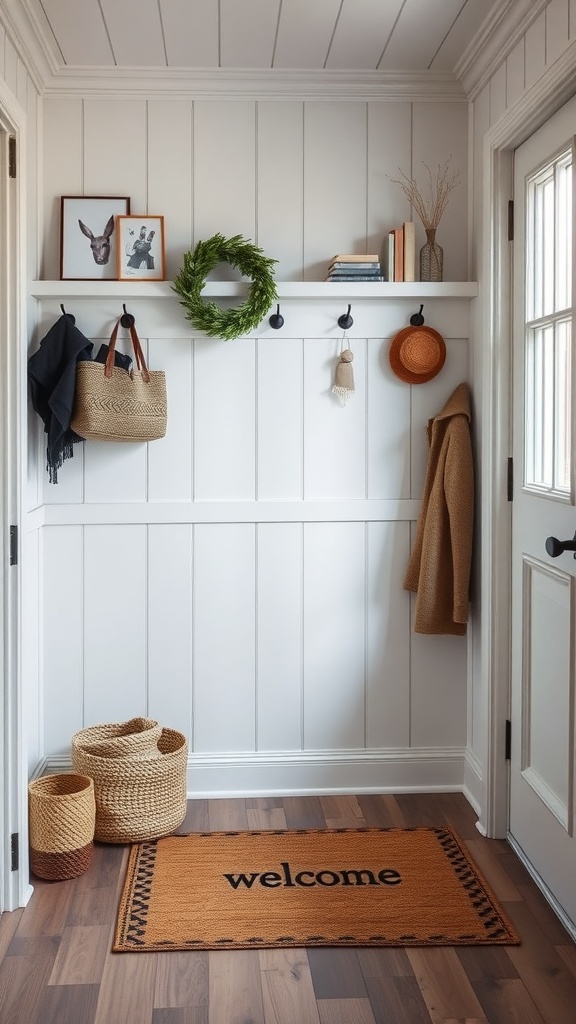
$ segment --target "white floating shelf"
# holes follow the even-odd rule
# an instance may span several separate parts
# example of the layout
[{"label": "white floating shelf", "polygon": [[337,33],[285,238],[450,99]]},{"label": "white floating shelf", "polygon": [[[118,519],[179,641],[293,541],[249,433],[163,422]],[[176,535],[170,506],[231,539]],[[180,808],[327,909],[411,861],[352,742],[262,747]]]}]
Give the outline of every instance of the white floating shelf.
[{"label": "white floating shelf", "polygon": [[[279,299],[312,299],[338,297],[358,299],[365,298],[396,299],[419,298],[473,298],[478,294],[477,282],[375,282],[342,282],[336,283],[323,281],[291,282],[277,281],[276,286]],[[31,295],[37,298],[63,299],[68,298],[113,298],[127,301],[131,298],[172,299],[179,301],[179,297],[172,287],[172,282],[98,280],[80,281],[59,281],[46,280],[32,282]],[[242,298],[248,294],[250,283],[237,281],[207,281],[202,293],[203,297]]]}]

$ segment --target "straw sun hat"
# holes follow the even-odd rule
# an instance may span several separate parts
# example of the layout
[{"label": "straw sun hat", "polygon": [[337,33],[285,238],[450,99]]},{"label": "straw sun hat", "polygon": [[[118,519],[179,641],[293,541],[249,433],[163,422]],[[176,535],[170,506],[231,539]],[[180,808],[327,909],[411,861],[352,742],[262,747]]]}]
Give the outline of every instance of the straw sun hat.
[{"label": "straw sun hat", "polygon": [[423,324],[411,325],[397,332],[392,341],[389,354],[391,367],[396,376],[403,381],[410,384],[426,383],[435,377],[443,367],[446,356],[446,350],[445,343],[441,335],[435,330]]}]

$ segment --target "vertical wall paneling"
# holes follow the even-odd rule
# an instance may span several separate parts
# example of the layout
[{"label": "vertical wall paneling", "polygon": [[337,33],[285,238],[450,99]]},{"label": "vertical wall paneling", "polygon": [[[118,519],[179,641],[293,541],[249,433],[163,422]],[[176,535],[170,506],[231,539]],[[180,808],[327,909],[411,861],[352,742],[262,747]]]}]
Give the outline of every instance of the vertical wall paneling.
[{"label": "vertical wall paneling", "polygon": [[483,254],[482,240],[483,236],[483,143],[484,137],[490,126],[490,87],[488,83],[475,99],[473,106],[473,165],[472,169],[473,179],[473,219],[471,227],[472,236],[474,240],[471,269],[472,279],[477,281],[483,274],[483,268],[482,264]]},{"label": "vertical wall paneling", "polygon": [[546,65],[550,67],[565,49],[568,43],[569,27],[569,0],[549,0],[544,13],[546,22]]},{"label": "vertical wall paneling", "polygon": [[[400,167],[410,176],[412,158],[411,121],[411,104],[402,102],[386,104],[372,102],[367,105],[368,123],[367,206],[368,212],[367,235],[367,251],[379,253],[384,256],[389,231],[410,218],[410,207],[400,187],[389,179],[398,179]],[[394,138],[394,146],[390,147],[390,138]]]},{"label": "vertical wall paneling", "polygon": [[[44,222],[41,227],[42,247],[41,276],[48,279],[59,280],[60,211],[60,195],[81,195],[83,191],[82,169],[83,159],[82,132],[83,102],[77,98],[55,99],[48,97],[43,99],[42,116],[43,122],[42,177]],[[67,159],[61,159],[64,152]]]},{"label": "vertical wall paneling", "polygon": [[390,339],[368,339],[367,354],[367,471],[368,475],[367,494],[368,498],[410,498],[410,389],[393,374],[389,360]]},{"label": "vertical wall paneling", "polygon": [[200,339],[195,339],[194,386],[194,495],[197,500],[253,500],[255,495],[255,339],[238,339],[226,342],[219,339]]},{"label": "vertical wall paneling", "polygon": [[7,86],[15,97],[17,93],[17,68],[19,57],[10,39],[7,34],[5,37],[4,58],[4,78]]},{"label": "vertical wall paneling", "polygon": [[[47,698],[73,688],[61,725],[39,701],[35,721],[46,734],[46,756],[58,756],[75,727],[148,714],[187,733],[206,787],[229,792],[248,779],[234,760],[243,761],[254,785],[290,785],[298,751],[325,751],[328,763],[319,768],[298,767],[296,785],[337,784],[343,769],[331,765],[351,750],[384,751],[420,745],[450,746],[461,743],[466,717],[458,695],[466,690],[465,646],[433,641],[415,659],[417,677],[411,683],[411,598],[402,588],[411,528],[401,502],[421,497],[427,454],[424,426],[460,381],[468,378],[467,303],[429,298],[424,316],[447,340],[447,361],[442,373],[425,387],[411,389],[392,374],[387,356],[391,337],[418,307],[401,301],[352,300],[355,392],[344,407],[330,392],[344,336],[336,321],[348,306],[343,298],[287,300],[281,305],[285,326],[272,332],[265,319],[254,335],[227,342],[194,334],[178,302],[132,300],[150,366],[166,370],[168,391],[167,437],[144,446],[86,442],[63,467],[59,485],[48,485],[42,459],[40,495],[30,487],[30,508],[44,501],[49,526],[39,530],[37,556],[42,564],[43,634],[58,612],[47,604],[54,592],[70,608],[74,642],[66,653],[37,637]],[[389,229],[410,217],[410,207],[392,178],[426,161],[433,168],[451,153],[465,181],[468,133],[464,102],[288,101],[92,94],[82,99],[44,99],[42,207],[44,211],[42,275],[57,278],[60,194],[129,194],[133,212],[164,214],[169,279],[178,271],[184,251],[215,233],[245,235],[278,261],[277,280],[322,280],[336,251],[381,250]],[[452,194],[442,225],[446,280],[466,275],[466,184]],[[71,303],[79,326],[97,345],[108,337],[121,301],[84,298]],[[56,299],[39,307],[39,332],[50,327],[59,308]],[[362,778],[387,785],[368,756]],[[429,715],[428,700],[443,700],[443,721]],[[58,578],[60,551],[75,551],[62,578]],[[223,264],[213,277],[238,278],[237,270]],[[269,780],[265,754],[277,757],[276,774]],[[433,660],[434,683],[426,688],[427,659]],[[390,519],[383,522],[380,501],[390,500]],[[481,98],[477,99],[478,137],[483,130]],[[82,654],[79,670],[69,665]]]},{"label": "vertical wall paneling", "polygon": [[168,411],[166,437],[148,443],[148,500],[153,501],[190,501],[192,497],[192,456],[193,434],[192,429],[193,407],[193,345],[190,339],[160,339],[149,342],[149,369],[163,369],[166,375],[167,403]]},{"label": "vertical wall paneling", "polygon": [[233,101],[196,101],[194,108],[194,167],[193,172],[194,208],[194,242],[207,238],[218,232],[229,238],[238,233],[251,240],[255,237],[256,184],[255,175],[256,164],[255,151],[255,102]]},{"label": "vertical wall paneling", "polygon": [[305,523],[304,532],[304,746],[309,750],[354,749],[363,748],[365,743],[366,634],[365,583],[366,558],[365,523]]},{"label": "vertical wall paneling", "polygon": [[150,526],[148,530],[148,608],[147,612],[148,680],[148,714],[166,726],[177,729],[190,738],[192,730],[192,587],[192,527],[188,524],[163,524]]},{"label": "vertical wall paneling", "polygon": [[467,696],[466,673],[466,637],[434,636],[412,633],[411,650],[411,744],[412,748],[464,746],[466,742],[466,710]]},{"label": "vertical wall paneling", "polygon": [[[461,183],[451,192],[437,231],[436,240],[444,249],[444,280],[458,281],[467,278],[468,248],[466,225],[468,216],[468,195],[467,190],[468,168],[468,106],[465,102],[452,104],[415,102],[413,106],[412,142],[413,150],[412,174],[420,186],[422,192],[426,195],[428,179],[425,164],[429,167],[434,181],[439,168],[443,168],[449,158],[448,173],[459,170]],[[423,229],[418,217],[414,216],[416,224],[416,250],[426,241]]]},{"label": "vertical wall paneling", "polygon": [[281,281],[302,280],[303,273],[303,104],[299,102],[276,103],[259,100],[257,110],[257,243],[268,256],[279,261],[274,270],[276,278]]},{"label": "vertical wall paneling", "polygon": [[334,338],[328,341],[317,339],[305,341],[304,346],[304,491],[306,499],[364,498],[366,493],[366,341],[354,338],[350,344],[354,354],[353,366],[355,391],[344,407],[331,392],[342,339]]},{"label": "vertical wall paneling", "polygon": [[410,743],[410,597],[402,586],[409,555],[409,541],[410,531],[408,523],[372,522],[368,524],[367,547],[367,687],[366,710],[366,744],[368,748],[408,747]]},{"label": "vertical wall paneling", "polygon": [[[27,75],[26,82],[26,99],[25,103],[27,119],[26,144],[27,153],[26,164],[26,244],[27,270],[30,281],[39,278],[39,243],[41,226],[39,220],[39,200],[40,192],[38,180],[38,169],[41,163],[39,151],[40,145],[39,125],[41,116],[40,99],[36,88],[31,79]],[[34,317],[30,317],[30,322],[34,323]],[[34,313],[38,309],[35,303]]]},{"label": "vertical wall paneling", "polygon": [[147,445],[143,442],[106,442],[87,440],[84,446],[85,502],[145,501],[146,496],[147,460]]},{"label": "vertical wall paneling", "polygon": [[27,103],[27,89],[28,77],[26,68],[22,61],[18,57],[16,72],[16,96],[23,109],[26,109]]},{"label": "vertical wall paneling", "polygon": [[257,537],[257,745],[259,750],[299,750],[302,744],[302,525],[298,523],[263,523],[258,526]]},{"label": "vertical wall paneling", "polygon": [[304,141],[304,256],[305,280],[324,280],[331,260],[335,254],[343,252],[366,252],[367,236],[366,209],[367,171],[366,162],[367,112],[365,103],[333,103],[307,102],[305,106]]},{"label": "vertical wall paneling", "polygon": [[257,496],[259,500],[302,500],[302,416],[303,342],[299,339],[279,337],[258,339],[257,344]]},{"label": "vertical wall paneling", "polygon": [[147,611],[146,526],[139,525],[84,526],[84,712],[86,725],[107,721],[122,721],[145,713],[147,701],[146,672],[146,617]]},{"label": "vertical wall paneling", "polygon": [[[45,527],[43,534],[43,661],[44,751],[64,755],[69,753],[71,736],[83,725],[83,696],[81,682],[83,678],[84,659],[83,642],[83,528],[79,526],[69,527]],[[105,604],[101,611],[105,616]]]},{"label": "vertical wall paneling", "polygon": [[167,100],[148,100],[148,133],[147,146],[148,180],[147,211],[149,215],[163,215],[165,219],[166,278],[172,281],[182,265],[183,253],[191,249],[193,232],[192,175],[193,158],[192,143],[192,125],[193,109],[191,101]]},{"label": "vertical wall paneling", "polygon": [[194,687],[193,722],[194,750],[199,751],[254,751],[255,744],[255,529],[253,524],[199,524],[194,529]]},{"label": "vertical wall paneling", "polygon": [[528,29],[525,35],[525,83],[527,90],[538,81],[544,73],[546,65],[546,12],[542,11]]},{"label": "vertical wall paneling", "polygon": [[517,100],[522,96],[525,86],[525,40],[523,36],[507,57],[506,64],[506,85],[507,107],[512,107]]},{"label": "vertical wall paneling", "polygon": [[132,213],[146,212],[147,186],[146,133],[146,101],[142,99],[126,98],[119,94],[109,98],[89,97],[84,100],[84,143],[83,190],[85,194],[130,196]]},{"label": "vertical wall paneling", "polygon": [[504,61],[499,67],[490,79],[490,121],[492,126],[502,117],[506,110],[506,62]]}]

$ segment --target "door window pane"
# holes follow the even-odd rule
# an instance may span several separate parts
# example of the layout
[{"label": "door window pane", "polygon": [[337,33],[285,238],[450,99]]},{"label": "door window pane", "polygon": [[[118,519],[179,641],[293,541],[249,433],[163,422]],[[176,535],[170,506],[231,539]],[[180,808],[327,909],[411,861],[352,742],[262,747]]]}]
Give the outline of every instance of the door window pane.
[{"label": "door window pane", "polygon": [[528,488],[565,497],[571,493],[571,374],[572,232],[572,152],[571,148],[528,178],[526,189],[526,257],[525,403],[526,431],[524,482]]}]

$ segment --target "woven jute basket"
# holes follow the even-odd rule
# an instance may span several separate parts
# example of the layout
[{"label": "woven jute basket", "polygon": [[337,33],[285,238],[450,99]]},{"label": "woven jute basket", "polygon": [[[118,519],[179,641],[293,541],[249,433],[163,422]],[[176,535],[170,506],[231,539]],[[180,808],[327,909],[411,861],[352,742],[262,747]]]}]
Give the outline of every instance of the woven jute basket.
[{"label": "woven jute basket", "polygon": [[92,778],[82,774],[67,773],[44,776],[29,783],[29,835],[31,871],[40,878],[51,880],[62,880],[75,877],[86,871],[91,862],[95,824],[95,792]]},{"label": "woven jute basket", "polygon": [[142,717],[137,717],[125,722],[102,724],[86,728],[76,733],[72,739],[72,748],[78,746],[95,756],[137,759],[150,759],[158,757],[158,743],[163,729],[156,720]]},{"label": "woven jute basket", "polygon": [[74,769],[91,777],[94,781],[96,808],[95,839],[107,843],[126,843],[158,838],[174,831],[183,821],[186,811],[186,772],[188,747],[186,737],[178,731],[163,728],[158,739],[156,756],[138,759],[132,757],[104,756],[92,752],[83,746],[77,735],[72,745],[72,761]]}]

